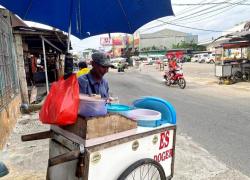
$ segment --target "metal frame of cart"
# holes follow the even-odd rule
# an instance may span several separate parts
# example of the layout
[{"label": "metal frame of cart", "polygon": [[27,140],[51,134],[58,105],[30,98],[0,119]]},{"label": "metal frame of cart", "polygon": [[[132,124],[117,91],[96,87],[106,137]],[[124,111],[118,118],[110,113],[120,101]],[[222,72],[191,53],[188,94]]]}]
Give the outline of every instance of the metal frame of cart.
[{"label": "metal frame of cart", "polygon": [[[217,58],[216,57],[217,61],[215,64],[215,76],[219,78],[221,80],[226,79],[231,80],[234,82],[236,82],[242,79],[249,80],[250,76],[250,69],[249,71],[250,65],[250,59],[246,59],[249,57],[243,57],[242,47],[243,48],[248,48],[250,47],[250,43],[245,41],[243,42],[232,42],[223,44],[216,48],[219,50],[218,48],[222,48],[221,50],[223,51],[221,52],[222,58],[221,56],[222,60],[218,57]],[[227,49],[231,49],[234,48],[240,48],[241,50],[241,58],[239,59],[224,60],[224,51]],[[220,63],[218,63],[218,58],[220,59]]]}]

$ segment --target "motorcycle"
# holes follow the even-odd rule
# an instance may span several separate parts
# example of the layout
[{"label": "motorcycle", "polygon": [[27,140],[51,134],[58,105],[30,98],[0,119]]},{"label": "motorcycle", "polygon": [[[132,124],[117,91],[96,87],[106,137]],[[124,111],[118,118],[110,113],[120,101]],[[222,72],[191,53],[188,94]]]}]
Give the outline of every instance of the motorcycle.
[{"label": "motorcycle", "polygon": [[174,85],[178,84],[181,89],[184,89],[186,86],[186,82],[184,78],[184,76],[182,70],[182,65],[180,68],[176,70],[175,74],[172,76],[170,71],[165,71],[165,73],[163,77],[164,77],[165,81],[165,83],[167,86]]}]

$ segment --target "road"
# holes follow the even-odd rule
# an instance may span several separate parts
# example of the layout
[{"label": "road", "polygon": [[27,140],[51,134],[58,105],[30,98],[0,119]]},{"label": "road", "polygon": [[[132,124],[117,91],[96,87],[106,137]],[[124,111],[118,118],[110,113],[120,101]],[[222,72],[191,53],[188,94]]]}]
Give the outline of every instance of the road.
[{"label": "road", "polygon": [[[176,143],[174,180],[223,180],[227,179],[234,180],[250,180],[249,166],[249,143],[248,139],[250,114],[249,115],[250,89],[250,83],[241,83],[229,86],[220,86],[215,83],[216,79],[213,76],[213,66],[205,64],[184,64],[185,76],[187,80],[187,88],[182,90],[177,87],[167,87],[163,84],[160,72],[153,67],[145,66],[141,72],[132,69],[125,73],[118,73],[112,69],[106,76],[110,83],[110,89],[114,96],[119,96],[121,103],[131,104],[131,102],[141,96],[147,95],[158,96],[168,100],[174,105],[177,111],[177,139]],[[0,160],[6,164],[10,172],[6,177],[1,178],[1,180],[24,180],[28,179],[37,180],[45,180],[46,174],[49,146],[47,139],[38,141],[25,142],[21,142],[21,135],[49,130],[49,126],[40,123],[38,119],[38,112],[33,113],[22,115],[19,119],[4,150],[0,152]]]},{"label": "road", "polygon": [[[198,143],[218,160],[224,163],[229,167],[237,170],[250,177],[250,141],[249,137],[250,133],[250,94],[248,90],[235,89],[228,86],[221,86],[211,83],[214,79],[207,83],[197,82],[188,82],[186,89],[182,90],[177,87],[167,87],[165,86],[159,73],[141,72],[134,70],[130,70],[124,73],[111,72],[105,77],[109,80],[111,92],[116,96],[119,96],[120,103],[131,104],[132,101],[142,96],[157,96],[165,99],[172,103],[176,109],[177,113],[178,134],[185,134]],[[196,79],[197,75],[195,78],[189,77],[186,79]]]}]

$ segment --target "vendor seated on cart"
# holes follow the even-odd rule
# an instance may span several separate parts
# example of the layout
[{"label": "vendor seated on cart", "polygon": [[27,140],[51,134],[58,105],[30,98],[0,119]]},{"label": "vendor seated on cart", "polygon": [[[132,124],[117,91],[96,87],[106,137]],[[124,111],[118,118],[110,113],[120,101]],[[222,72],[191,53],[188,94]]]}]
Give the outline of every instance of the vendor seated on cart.
[{"label": "vendor seated on cart", "polygon": [[99,52],[92,54],[92,68],[88,74],[83,75],[78,78],[79,87],[80,89],[80,93],[91,95],[95,94],[96,95],[100,95],[102,99],[103,98],[109,98],[109,88],[107,80],[106,80],[102,77],[108,72],[109,68],[110,67],[114,67],[111,63],[109,58],[103,53]]}]

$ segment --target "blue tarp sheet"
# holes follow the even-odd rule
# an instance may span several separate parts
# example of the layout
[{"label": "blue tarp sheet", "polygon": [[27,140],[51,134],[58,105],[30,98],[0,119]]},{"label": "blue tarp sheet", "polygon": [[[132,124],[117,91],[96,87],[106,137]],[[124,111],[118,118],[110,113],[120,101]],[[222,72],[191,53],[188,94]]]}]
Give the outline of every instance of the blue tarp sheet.
[{"label": "blue tarp sheet", "polygon": [[147,23],[158,18],[166,16],[173,15],[171,0],[17,0],[0,0],[0,4],[20,17],[24,20],[27,20],[42,23],[59,29],[68,32],[69,25],[71,21],[71,33],[75,36],[81,39],[100,34],[117,32],[132,33],[138,29],[138,28]]}]

